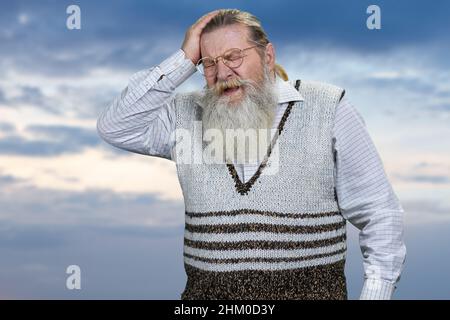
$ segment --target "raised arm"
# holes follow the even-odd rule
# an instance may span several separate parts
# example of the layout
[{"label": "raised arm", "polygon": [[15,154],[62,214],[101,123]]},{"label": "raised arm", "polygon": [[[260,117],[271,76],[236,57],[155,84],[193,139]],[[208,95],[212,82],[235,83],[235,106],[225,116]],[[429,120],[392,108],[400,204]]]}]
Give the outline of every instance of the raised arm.
[{"label": "raised arm", "polygon": [[130,79],[128,85],[101,114],[97,121],[97,130],[102,139],[115,147],[136,153],[170,159],[171,142],[169,137],[175,128],[174,89],[178,86],[195,72],[195,68],[190,59],[186,58],[184,52],[180,49],[157,66],[135,73]]},{"label": "raised arm", "polygon": [[182,47],[169,57],[158,65],[138,72],[131,77],[128,85],[100,115],[97,121],[97,131],[104,141],[118,148],[136,153],[170,159],[173,141],[170,136],[175,129],[175,111],[174,90],[196,71],[195,64],[200,58],[200,49],[199,42],[201,31],[209,20],[218,12],[214,11],[202,17],[187,30]]}]

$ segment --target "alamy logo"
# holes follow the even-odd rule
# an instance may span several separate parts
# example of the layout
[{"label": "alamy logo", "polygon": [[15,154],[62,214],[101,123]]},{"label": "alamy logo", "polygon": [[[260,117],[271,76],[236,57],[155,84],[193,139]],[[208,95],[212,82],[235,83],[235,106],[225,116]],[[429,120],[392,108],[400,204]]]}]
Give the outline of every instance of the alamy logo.
[{"label": "alamy logo", "polygon": [[72,290],[77,289],[81,289],[81,270],[79,266],[77,265],[71,265],[67,267],[66,272],[66,273],[70,275],[71,276],[67,277],[66,284],[67,289]]},{"label": "alamy logo", "polygon": [[81,29],[81,11],[79,6],[77,5],[69,5],[66,10],[66,14],[71,14],[67,17],[66,24],[67,28],[70,30],[79,29],[77,30]]},{"label": "alamy logo", "polygon": [[371,5],[367,7],[366,13],[371,15],[366,19],[366,25],[369,30],[380,29],[381,29],[381,10],[379,6],[377,5]]},{"label": "alamy logo", "polygon": [[235,164],[251,164],[255,165],[261,163],[266,157],[270,149],[270,156],[264,170],[261,175],[270,175],[277,174],[279,170],[279,146],[276,140],[279,134],[277,129],[226,129],[225,133],[220,130],[211,128],[203,130],[201,121],[194,121],[193,131],[181,128],[176,129],[171,136],[174,147],[172,151],[172,158],[179,164],[223,164],[232,162]]}]

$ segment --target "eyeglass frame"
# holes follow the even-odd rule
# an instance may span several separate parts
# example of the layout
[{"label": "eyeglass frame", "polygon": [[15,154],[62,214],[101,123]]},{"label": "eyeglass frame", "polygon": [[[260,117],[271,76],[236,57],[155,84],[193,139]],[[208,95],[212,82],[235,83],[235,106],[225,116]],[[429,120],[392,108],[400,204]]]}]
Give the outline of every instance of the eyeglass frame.
[{"label": "eyeglass frame", "polygon": [[[266,46],[262,44],[252,40],[248,40],[256,43],[256,45],[242,49],[238,48],[231,48],[227,50],[221,55],[214,58],[208,56],[200,59],[195,66],[198,71],[204,76],[206,77],[205,73],[201,72],[199,66],[202,62],[202,60],[208,58],[213,60],[215,68],[217,66],[219,59],[222,59],[222,61],[228,68],[233,69],[237,68],[241,66],[244,60],[243,58],[247,55],[242,55],[243,51],[249,50],[259,46],[265,47]],[[240,52],[241,56],[242,54],[240,65],[233,67],[228,66],[223,59],[223,56],[228,52],[233,50],[240,50]],[[215,76],[217,73],[217,69],[214,74]]]}]

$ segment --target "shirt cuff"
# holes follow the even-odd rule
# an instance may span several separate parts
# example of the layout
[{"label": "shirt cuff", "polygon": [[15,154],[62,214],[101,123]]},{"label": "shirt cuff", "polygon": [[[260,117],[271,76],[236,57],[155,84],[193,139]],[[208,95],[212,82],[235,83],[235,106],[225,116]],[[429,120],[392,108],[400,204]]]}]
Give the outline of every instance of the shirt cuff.
[{"label": "shirt cuff", "polygon": [[360,298],[360,300],[390,300],[396,287],[395,285],[387,281],[379,279],[373,278],[366,278],[363,287]]},{"label": "shirt cuff", "polygon": [[167,76],[175,87],[179,86],[193,74],[196,72],[196,68],[190,59],[186,57],[184,52],[182,49],[178,49],[176,52],[159,64],[159,68],[162,75]]}]

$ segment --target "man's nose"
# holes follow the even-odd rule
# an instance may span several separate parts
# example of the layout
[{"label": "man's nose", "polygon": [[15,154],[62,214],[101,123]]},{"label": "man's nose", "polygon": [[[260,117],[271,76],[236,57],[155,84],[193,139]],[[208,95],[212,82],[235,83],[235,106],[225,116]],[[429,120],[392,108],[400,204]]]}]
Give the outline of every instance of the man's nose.
[{"label": "man's nose", "polygon": [[233,77],[233,70],[230,68],[225,64],[224,63],[222,59],[219,59],[219,61],[217,61],[217,78],[220,80],[226,80],[232,77]]}]

